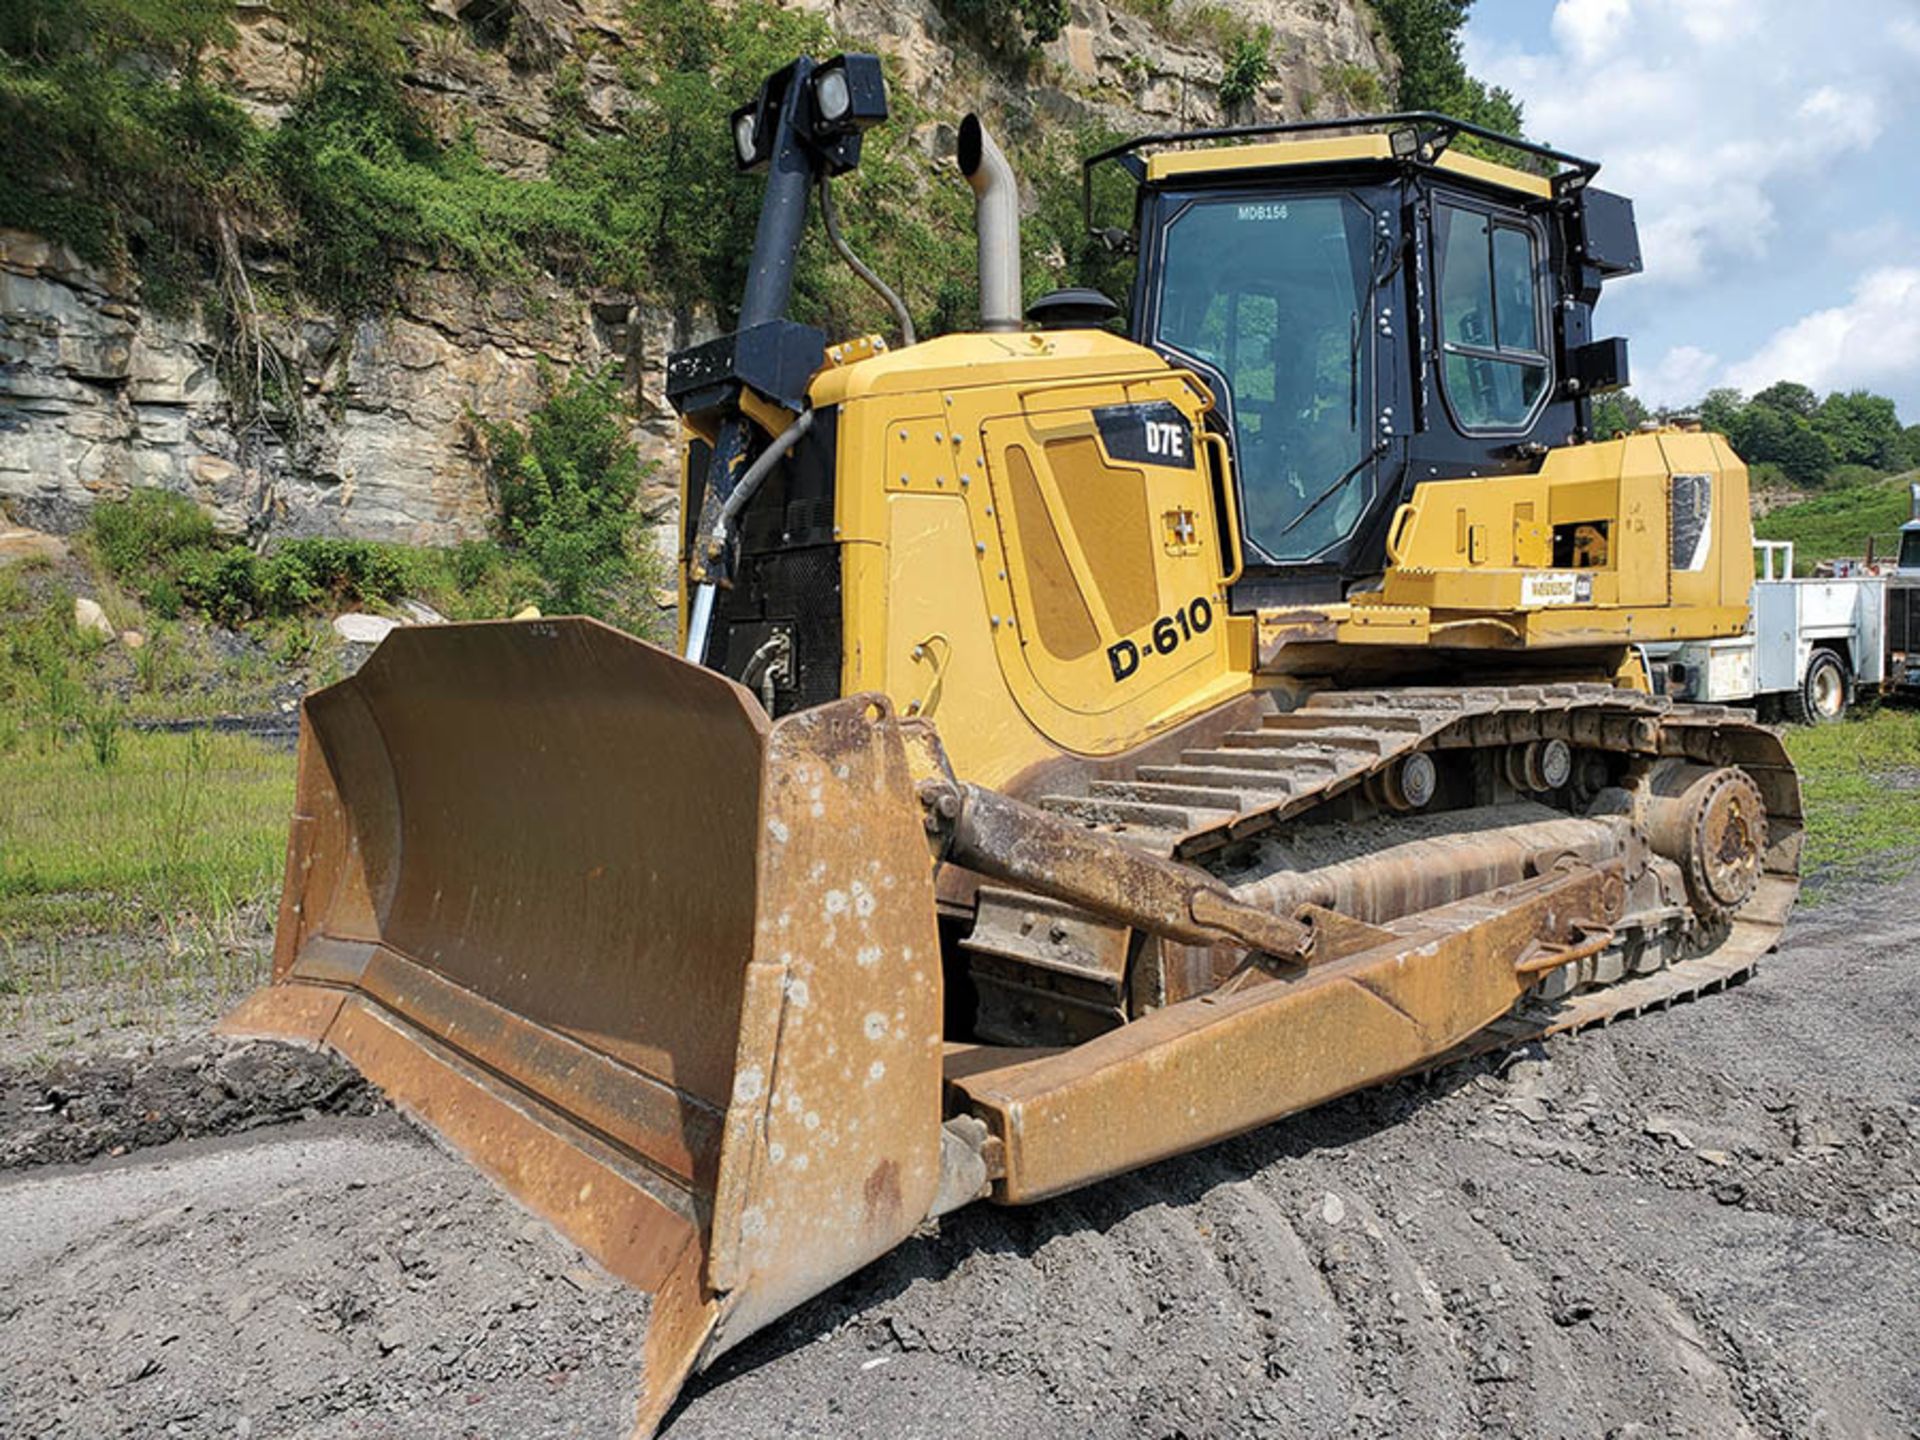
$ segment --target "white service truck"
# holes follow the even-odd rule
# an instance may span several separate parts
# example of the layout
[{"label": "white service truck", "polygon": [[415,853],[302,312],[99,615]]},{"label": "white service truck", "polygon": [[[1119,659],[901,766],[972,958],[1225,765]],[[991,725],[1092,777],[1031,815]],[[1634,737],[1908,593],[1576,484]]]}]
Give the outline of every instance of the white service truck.
[{"label": "white service truck", "polygon": [[1654,686],[1675,698],[1708,703],[1756,703],[1764,713],[1773,709],[1800,723],[1823,723],[1841,719],[1859,692],[1920,691],[1920,484],[1914,487],[1915,518],[1903,526],[1899,560],[1890,571],[1795,579],[1793,542],[1756,541],[1758,575],[1751,593],[1748,632],[1739,636],[1648,648],[1648,662]]}]

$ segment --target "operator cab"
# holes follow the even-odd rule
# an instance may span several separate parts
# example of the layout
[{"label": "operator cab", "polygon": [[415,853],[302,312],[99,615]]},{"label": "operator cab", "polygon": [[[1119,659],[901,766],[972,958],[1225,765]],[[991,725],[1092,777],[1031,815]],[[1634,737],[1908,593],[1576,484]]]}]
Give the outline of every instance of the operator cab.
[{"label": "operator cab", "polygon": [[[1206,381],[1234,458],[1245,565],[1234,606],[1336,602],[1381,574],[1389,522],[1419,480],[1533,471],[1547,450],[1588,437],[1590,396],[1626,383],[1625,341],[1591,342],[1591,314],[1603,279],[1640,269],[1630,202],[1587,187],[1597,165],[1442,117],[1420,114],[1143,137],[1087,161],[1089,207],[1094,165],[1117,160],[1138,184],[1133,242],[1138,250],[1129,335]],[[1536,170],[1496,164],[1461,151],[1463,135],[1506,144]],[[1278,137],[1209,148],[1166,149],[1175,143]]]},{"label": "operator cab", "polygon": [[1900,547],[1896,569],[1899,574],[1905,576],[1920,576],[1920,481],[1910,485],[1911,519],[1902,526]]}]

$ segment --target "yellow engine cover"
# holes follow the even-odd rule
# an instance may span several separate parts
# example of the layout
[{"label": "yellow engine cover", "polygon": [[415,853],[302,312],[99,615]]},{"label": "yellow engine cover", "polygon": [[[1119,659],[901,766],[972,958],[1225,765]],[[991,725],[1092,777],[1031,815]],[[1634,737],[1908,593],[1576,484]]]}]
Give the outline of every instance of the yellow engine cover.
[{"label": "yellow engine cover", "polygon": [[986,783],[1005,783],[1058,753],[1109,756],[1251,687],[1251,619],[1228,616],[1226,593],[1239,536],[1221,531],[1225,452],[1203,429],[1211,397],[1197,377],[1172,369],[1155,353],[1103,332],[953,336],[823,373],[814,386],[815,405],[839,405],[838,514],[844,548],[845,692],[881,689],[905,712],[935,719],[958,771]]},{"label": "yellow engine cover", "polygon": [[1673,430],[1557,449],[1530,474],[1427,481],[1416,486],[1389,526],[1387,566],[1378,584],[1334,605],[1230,614],[1228,591],[1241,565],[1236,492],[1225,442],[1204,428],[1213,399],[1203,382],[1150,350],[1102,331],[948,335],[899,352],[847,351],[813,380],[812,404],[837,412],[834,517],[841,556],[842,694],[883,691],[904,715],[934,719],[958,773],[983,784],[1021,789],[1043,779],[1049,761],[1116,756],[1253,689],[1436,672],[1437,651],[1560,652],[1525,664],[1542,679],[1626,675],[1633,643],[1738,633],[1745,623],[1751,534],[1745,469],[1718,436]]}]

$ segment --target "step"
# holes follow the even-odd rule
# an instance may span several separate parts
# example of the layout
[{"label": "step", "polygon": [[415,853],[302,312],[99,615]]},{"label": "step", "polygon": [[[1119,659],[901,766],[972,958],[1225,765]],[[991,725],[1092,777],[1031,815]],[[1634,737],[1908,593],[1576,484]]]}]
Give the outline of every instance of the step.
[{"label": "step", "polygon": [[[1226,819],[1246,808],[1247,795],[1237,788],[1185,783],[1161,783],[1137,780],[1096,780],[1089,788],[1089,798],[1147,802],[1189,808],[1207,808],[1221,812],[1221,818]],[[1275,795],[1276,799],[1284,799],[1285,795]]]},{"label": "step", "polygon": [[1343,730],[1363,729],[1399,733],[1420,733],[1430,728],[1429,720],[1421,716],[1397,711],[1306,710],[1262,716],[1262,728],[1271,731],[1300,732],[1337,728]]},{"label": "step", "polygon": [[1161,784],[1217,786],[1237,792],[1256,800],[1292,796],[1295,787],[1281,775],[1268,769],[1182,765],[1144,765],[1136,772],[1138,780]]},{"label": "step", "polygon": [[1085,796],[1045,795],[1037,802],[1043,810],[1086,823],[1124,827],[1127,838],[1149,846],[1165,835],[1168,846],[1179,836],[1230,820],[1238,811],[1204,807],[1179,806],[1111,798],[1096,799]]},{"label": "step", "polygon": [[1181,763],[1188,766],[1232,770],[1250,770],[1286,774],[1298,771],[1326,773],[1339,768],[1333,757],[1307,750],[1285,750],[1277,748],[1243,748],[1197,749],[1182,752]]},{"label": "step", "polygon": [[1378,757],[1403,748],[1407,740],[1395,736],[1325,733],[1308,736],[1278,732],[1234,731],[1222,737],[1221,745],[1233,749],[1246,749],[1302,758],[1330,758],[1326,752],[1344,752],[1371,757]]}]

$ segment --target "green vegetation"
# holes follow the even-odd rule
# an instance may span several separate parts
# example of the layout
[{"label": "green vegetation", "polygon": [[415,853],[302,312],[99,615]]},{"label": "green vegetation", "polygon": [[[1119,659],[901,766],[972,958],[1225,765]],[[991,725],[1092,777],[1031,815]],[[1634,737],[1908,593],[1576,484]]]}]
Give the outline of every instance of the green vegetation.
[{"label": "green vegetation", "polygon": [[1328,93],[1341,97],[1348,109],[1357,113],[1380,113],[1388,108],[1385,85],[1380,75],[1368,67],[1355,64],[1340,64],[1325,67],[1321,72],[1320,78]]},{"label": "green vegetation", "polygon": [[1220,91],[1221,104],[1230,112],[1250,103],[1273,75],[1271,51],[1272,35],[1270,27],[1261,26],[1254,33],[1241,36],[1232,41],[1226,52]]},{"label": "green vegetation", "polygon": [[[230,35],[228,0],[15,0],[0,9],[0,154],[0,223],[52,234],[96,262],[133,257],[163,289],[183,271],[192,272],[191,250],[214,247],[220,218],[252,204],[258,133],[242,110],[215,89],[201,64],[206,51]],[[150,217],[165,215],[168,223],[155,228]]]},{"label": "green vegetation", "polygon": [[1920,425],[1902,427],[1892,399],[1862,389],[1830,392],[1823,400],[1806,385],[1781,380],[1747,398],[1734,388],[1715,388],[1693,405],[1653,412],[1627,390],[1601,397],[1594,404],[1594,430],[1602,436],[1632,431],[1645,422],[1682,414],[1695,415],[1707,429],[1725,435],[1753,470],[1756,489],[1783,485],[1848,487],[1875,476],[1920,465]]},{"label": "green vegetation", "polygon": [[248,620],[283,618],[330,607],[393,601],[411,589],[434,553],[364,541],[316,538],[288,541],[262,557],[241,543],[217,534],[211,520],[187,498],[158,490],[136,490],[124,501],[96,505],[84,542],[105,571],[163,619],[175,619],[187,608],[229,625]]},{"label": "green vegetation", "polygon": [[454,619],[499,617],[534,601],[550,612],[597,614],[645,635],[662,625],[652,594],[660,579],[658,559],[642,545],[634,503],[643,469],[631,439],[623,391],[615,370],[569,375],[522,424],[477,421],[500,514],[498,538],[441,550],[326,537],[283,541],[262,554],[221,534],[188,498],[146,489],[96,507],[82,543],[103,573],[160,620],[175,620],[188,611],[228,626],[297,620],[355,606],[386,606],[413,595]]},{"label": "green vegetation", "polygon": [[1774,467],[1788,482],[1815,487],[1844,477],[1842,467],[1855,466],[1881,471],[1920,465],[1920,426],[1901,428],[1892,399],[1863,390],[1830,393],[1823,401],[1804,385],[1781,380],[1746,399],[1735,389],[1710,390],[1697,407],[1702,423],[1726,436],[1749,464]]},{"label": "green vegetation", "polygon": [[1920,838],[1920,712],[1883,707],[1839,725],[1790,728],[1786,744],[1800,772],[1807,819],[1807,841],[1802,863],[1817,903],[1822,889],[1836,881],[1892,877],[1911,868]]},{"label": "green vegetation", "polygon": [[1598,437],[1604,439],[1635,432],[1640,426],[1653,418],[1652,412],[1627,389],[1600,394],[1592,402],[1592,431]]},{"label": "green vegetation", "polygon": [[1868,473],[1845,484],[1834,484],[1803,501],[1777,508],[1754,522],[1758,539],[1794,541],[1796,566],[1800,573],[1807,574],[1818,561],[1864,555],[1869,536],[1873,539],[1878,557],[1891,559],[1898,553],[1900,527],[1910,518],[1909,485],[1920,473],[1881,476]]},{"label": "green vegetation", "polygon": [[522,425],[482,423],[490,473],[500,507],[503,538],[522,553],[546,584],[546,606],[553,611],[618,616],[642,631],[657,627],[651,592],[656,579],[654,556],[640,550],[633,504],[641,477],[641,464],[628,433],[617,372],[610,367],[596,375],[576,370]]},{"label": "green vegetation", "polygon": [[1067,0],[944,0],[948,13],[988,45],[1002,50],[1022,50],[1031,45],[1043,44],[1057,38],[1070,16]]},{"label": "green vegetation", "polygon": [[[1489,87],[1468,73],[1462,54],[1459,34],[1474,0],[1370,0],[1371,6],[1402,65],[1396,100],[1400,110],[1433,110],[1515,137],[1523,134],[1523,110],[1510,92],[1500,87]],[[1477,142],[1467,141],[1464,147],[1478,150]]]},{"label": "green vegetation", "polygon": [[[69,242],[90,259],[138,264],[153,299],[202,300],[215,320],[257,342],[258,316],[245,312],[308,301],[349,313],[387,305],[403,267],[428,259],[507,283],[547,272],[572,285],[607,285],[656,294],[710,296],[724,308],[741,290],[760,182],[736,172],[726,138],[729,109],[797,53],[828,53],[836,42],[820,19],[759,0],[722,8],[691,0],[630,0],[633,44],[620,53],[621,76],[638,101],[613,134],[587,124],[577,59],[554,69],[555,151],[545,179],[513,179],[489,167],[469,136],[437,137],[403,88],[408,45],[477,43],[469,32],[401,0],[292,0],[283,8],[312,62],[310,83],[282,125],[265,130],[218,90],[211,58],[231,35],[235,0],[17,0],[0,19],[0,220]],[[867,163],[850,183],[868,204],[843,203],[851,239],[902,284],[916,310],[931,312],[942,279],[965,271],[967,231],[963,201],[948,184],[931,204],[919,203],[925,163],[909,149],[913,97],[895,89],[897,124],[869,137]],[[796,287],[798,314],[840,325],[873,309],[871,298],[810,242]],[[213,280],[235,270],[243,254],[283,260],[270,268],[289,278],[235,299]],[[1041,34],[1065,18],[1062,0],[1023,0],[1014,8]]]},{"label": "green vegetation", "polygon": [[292,797],[293,755],[244,736],[195,731],[184,734],[115,732],[113,762],[101,766],[92,743],[51,743],[1,759],[7,782],[0,786],[0,832],[8,837],[0,852],[0,933],[21,940],[58,932],[141,928],[190,916],[211,918],[268,901],[278,886]]},{"label": "green vegetation", "polygon": [[144,732],[135,723],[144,718],[265,709],[292,674],[320,682],[334,677],[324,626],[287,620],[262,628],[264,638],[241,645],[147,615],[101,571],[87,581],[116,625],[143,628],[146,643],[137,649],[77,630],[69,571],[47,562],[0,565],[0,998],[0,1034],[24,1025],[38,1040],[108,1026],[156,1023],[187,1001],[200,1015],[257,978],[281,867],[293,781],[293,754],[240,735]]},{"label": "green vegetation", "polygon": [[[1101,291],[1125,305],[1132,291],[1134,256],[1108,246],[1089,232],[1083,207],[1080,158],[1114,145],[1123,135],[1102,123],[1090,123],[1070,131],[1060,127],[1028,144],[1025,176],[1035,203],[1021,224],[1025,297],[1027,301],[1064,284],[1085,285]],[[1094,224],[1130,232],[1134,197],[1132,183],[1118,165],[1107,164],[1094,171]],[[976,319],[977,296],[969,267],[943,294],[948,308],[938,318],[940,330],[971,326]]]},{"label": "green vegetation", "polygon": [[348,311],[378,307],[390,297],[395,275],[408,257],[426,256],[481,276],[514,277],[541,265],[564,274],[603,275],[629,262],[618,248],[623,238],[596,196],[543,181],[514,180],[487,167],[469,142],[441,145],[403,94],[396,73],[355,60],[328,70],[261,149],[262,166],[295,217],[288,238],[304,287],[323,302]]}]

